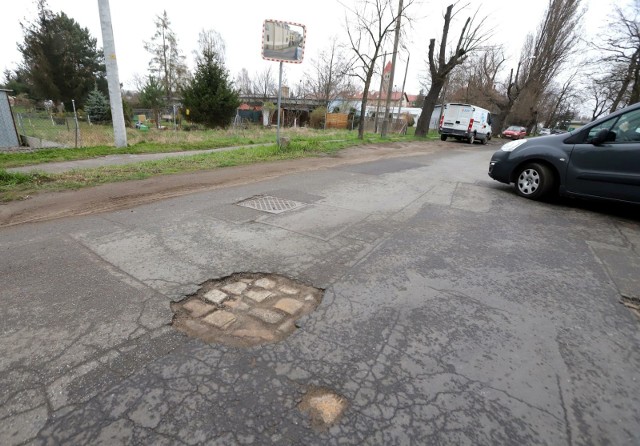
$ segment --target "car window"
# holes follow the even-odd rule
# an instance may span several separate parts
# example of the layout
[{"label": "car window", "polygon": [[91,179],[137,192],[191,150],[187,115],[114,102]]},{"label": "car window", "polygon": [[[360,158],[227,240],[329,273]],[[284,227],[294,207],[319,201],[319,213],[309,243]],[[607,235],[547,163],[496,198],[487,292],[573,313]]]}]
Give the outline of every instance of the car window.
[{"label": "car window", "polygon": [[601,130],[605,129],[609,130],[611,129],[618,118],[617,117],[605,121],[594,127],[590,129],[590,130],[587,136],[587,141],[596,136]]},{"label": "car window", "polygon": [[609,141],[613,143],[640,142],[640,109],[626,113],[620,116],[609,119],[590,129],[587,137],[587,141],[597,135],[599,131],[606,129],[613,133],[609,136]]},{"label": "car window", "polygon": [[640,110],[635,110],[620,116],[618,120],[613,125],[610,130],[615,134],[615,138],[612,142],[640,142]]}]

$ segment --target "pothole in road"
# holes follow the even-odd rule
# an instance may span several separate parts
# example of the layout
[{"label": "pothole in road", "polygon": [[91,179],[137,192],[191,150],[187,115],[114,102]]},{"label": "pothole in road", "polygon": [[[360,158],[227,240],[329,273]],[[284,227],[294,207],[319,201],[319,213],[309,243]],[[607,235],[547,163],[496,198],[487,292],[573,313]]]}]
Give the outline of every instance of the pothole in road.
[{"label": "pothole in road", "polygon": [[323,388],[314,388],[307,393],[298,407],[301,411],[309,414],[311,421],[313,427],[319,429],[327,428],[335,424],[343,414],[348,404],[346,399],[329,389]]},{"label": "pothole in road", "polygon": [[201,339],[209,343],[218,343],[234,346],[251,346],[281,341],[297,330],[296,321],[315,310],[321,301],[324,291],[280,275],[257,273],[237,273],[230,276],[205,282],[197,292],[181,301],[170,304],[174,314],[172,326],[187,335]]},{"label": "pothole in road", "polygon": [[621,303],[629,309],[634,315],[640,319],[640,298],[622,295],[621,298]]}]

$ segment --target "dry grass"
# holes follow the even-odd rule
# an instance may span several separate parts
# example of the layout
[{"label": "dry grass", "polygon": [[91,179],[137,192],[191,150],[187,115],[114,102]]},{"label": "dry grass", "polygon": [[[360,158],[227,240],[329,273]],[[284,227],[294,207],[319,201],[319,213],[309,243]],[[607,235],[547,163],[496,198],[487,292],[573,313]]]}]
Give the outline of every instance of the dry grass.
[{"label": "dry grass", "polygon": [[[134,145],[148,143],[174,146],[199,144],[223,140],[237,139],[242,144],[271,141],[275,137],[276,129],[259,126],[237,127],[231,127],[227,129],[186,131],[179,129],[175,130],[168,127],[163,129],[151,128],[143,130],[132,128],[127,128],[127,141],[129,145]],[[83,121],[79,121],[79,131],[76,136],[75,123],[72,118],[67,118],[66,124],[56,125],[55,118],[44,116],[33,116],[23,115],[18,122],[19,132],[29,136],[58,143],[66,147],[83,147],[114,146],[114,133],[111,125],[91,124]],[[293,139],[313,137],[318,137],[321,132],[324,140],[332,135],[344,137],[345,131],[320,131],[306,128],[287,128],[281,130],[281,134]]]}]

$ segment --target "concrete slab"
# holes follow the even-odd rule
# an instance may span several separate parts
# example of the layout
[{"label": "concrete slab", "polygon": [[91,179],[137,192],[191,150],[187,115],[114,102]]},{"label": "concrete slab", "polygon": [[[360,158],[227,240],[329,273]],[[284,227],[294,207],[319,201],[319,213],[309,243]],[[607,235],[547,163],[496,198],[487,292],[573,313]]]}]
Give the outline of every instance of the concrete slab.
[{"label": "concrete slab", "polygon": [[343,231],[349,228],[349,226],[357,223],[365,219],[367,214],[355,211],[328,206],[320,205],[311,205],[301,209],[280,214],[276,216],[267,216],[256,219],[261,223],[276,226],[294,232],[319,238],[323,240],[328,240],[338,235]]},{"label": "concrete slab", "polygon": [[376,161],[342,167],[339,169],[351,172],[372,175],[384,175],[384,174],[400,172],[411,169],[415,169],[424,167],[424,164],[415,162],[408,161],[401,159],[391,159],[387,160]]},{"label": "concrete slab", "polygon": [[590,242],[589,244],[594,253],[603,263],[620,294],[627,298],[640,300],[640,257],[636,252],[629,248],[623,248],[615,246],[606,245],[595,242]]}]

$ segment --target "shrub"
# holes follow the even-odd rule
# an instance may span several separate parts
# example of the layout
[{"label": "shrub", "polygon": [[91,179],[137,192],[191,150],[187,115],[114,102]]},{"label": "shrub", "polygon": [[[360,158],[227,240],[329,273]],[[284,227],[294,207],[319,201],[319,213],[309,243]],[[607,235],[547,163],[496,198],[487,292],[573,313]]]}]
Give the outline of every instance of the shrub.
[{"label": "shrub", "polygon": [[312,111],[310,115],[310,126],[313,128],[320,129],[324,128],[325,120],[327,109],[323,107],[319,107]]},{"label": "shrub", "polygon": [[109,101],[105,95],[96,88],[90,92],[85,104],[85,111],[89,116],[92,122],[106,122],[111,120],[111,110]]},{"label": "shrub", "polygon": [[413,116],[409,113],[404,113],[403,116],[404,119],[407,124],[407,127],[413,127],[415,123],[415,120]]}]

